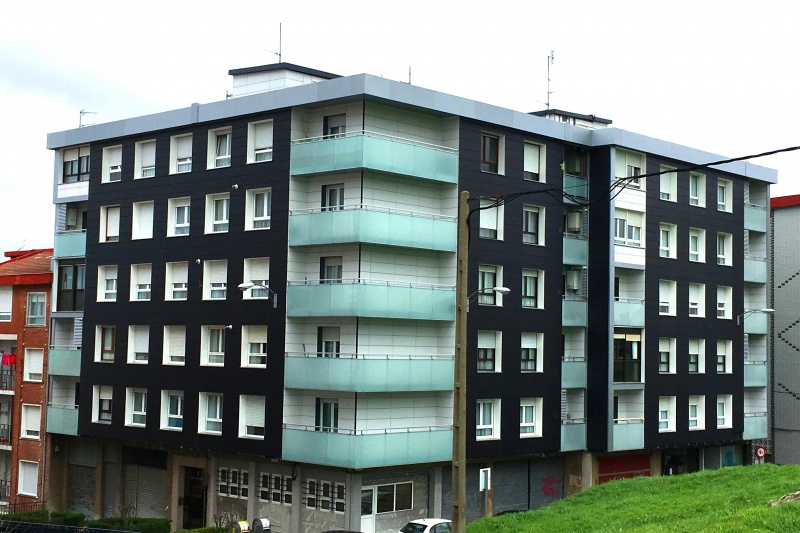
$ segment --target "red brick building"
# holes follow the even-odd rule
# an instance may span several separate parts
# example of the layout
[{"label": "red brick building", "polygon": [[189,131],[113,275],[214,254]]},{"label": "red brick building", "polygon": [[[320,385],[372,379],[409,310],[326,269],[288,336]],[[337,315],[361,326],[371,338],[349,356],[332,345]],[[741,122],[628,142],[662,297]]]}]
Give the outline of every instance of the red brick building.
[{"label": "red brick building", "polygon": [[0,264],[0,375],[0,507],[18,508],[24,505],[41,502],[47,478],[47,443],[45,429],[47,364],[49,328],[52,249],[5,252],[8,260]]}]

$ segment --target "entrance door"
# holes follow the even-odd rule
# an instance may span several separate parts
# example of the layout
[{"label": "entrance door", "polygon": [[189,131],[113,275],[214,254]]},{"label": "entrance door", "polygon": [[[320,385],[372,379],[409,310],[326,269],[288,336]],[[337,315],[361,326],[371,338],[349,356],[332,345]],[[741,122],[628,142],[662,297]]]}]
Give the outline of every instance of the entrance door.
[{"label": "entrance door", "polygon": [[183,529],[193,529],[205,527],[205,499],[204,470],[190,467],[184,467],[184,482],[183,505]]},{"label": "entrance door", "polygon": [[375,528],[376,492],[375,487],[367,487],[362,488],[361,503],[361,526],[360,528],[363,533],[375,533]]}]

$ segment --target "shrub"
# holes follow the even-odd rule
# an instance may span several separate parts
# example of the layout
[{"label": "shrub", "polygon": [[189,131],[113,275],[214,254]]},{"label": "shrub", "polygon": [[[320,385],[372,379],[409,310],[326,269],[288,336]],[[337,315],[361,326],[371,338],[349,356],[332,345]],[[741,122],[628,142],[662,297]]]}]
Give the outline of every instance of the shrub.
[{"label": "shrub", "polygon": [[171,520],[163,518],[122,517],[106,517],[104,518],[90,521],[86,523],[86,527],[91,527],[132,531],[142,533],[170,533]]},{"label": "shrub", "polygon": [[61,524],[69,526],[83,526],[86,520],[83,513],[69,512],[50,512],[50,523],[55,524]]},{"label": "shrub", "polygon": [[34,523],[49,523],[49,514],[47,510],[43,509],[39,509],[31,512],[10,514],[2,516],[2,520]]}]

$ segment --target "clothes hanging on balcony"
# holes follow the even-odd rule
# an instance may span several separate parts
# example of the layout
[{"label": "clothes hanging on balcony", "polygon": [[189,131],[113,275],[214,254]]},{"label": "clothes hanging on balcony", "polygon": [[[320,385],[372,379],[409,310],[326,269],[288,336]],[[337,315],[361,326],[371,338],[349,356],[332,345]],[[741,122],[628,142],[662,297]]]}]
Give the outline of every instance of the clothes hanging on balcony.
[{"label": "clothes hanging on balcony", "polygon": [[16,354],[12,354],[2,353],[1,361],[3,366],[7,366],[14,365],[16,362]]}]

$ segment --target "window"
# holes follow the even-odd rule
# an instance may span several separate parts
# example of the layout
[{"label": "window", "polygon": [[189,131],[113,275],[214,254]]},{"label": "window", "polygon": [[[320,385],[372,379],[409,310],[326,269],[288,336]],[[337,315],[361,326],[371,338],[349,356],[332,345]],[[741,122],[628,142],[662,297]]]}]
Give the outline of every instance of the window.
[{"label": "window", "polygon": [[186,300],[188,296],[188,262],[170,262],[166,263],[165,278],[165,300],[171,300],[175,301],[182,300]]},{"label": "window", "polygon": [[504,142],[502,142],[500,136],[485,133],[481,135],[481,171],[504,174],[501,163],[501,152],[504,148]]},{"label": "window", "polygon": [[223,366],[225,358],[226,326],[201,326],[202,337],[201,340],[201,365],[206,366]]},{"label": "window", "polygon": [[637,247],[643,247],[642,235],[642,231],[644,219],[643,213],[621,209],[615,209],[615,244]]},{"label": "window", "polygon": [[694,317],[705,317],[705,284],[689,283],[689,316]]},{"label": "window", "polygon": [[184,395],[182,391],[164,390],[161,393],[161,404],[162,408],[161,415],[161,429],[175,430],[180,431],[183,427],[184,403]]},{"label": "window", "polygon": [[229,193],[219,193],[206,195],[206,220],[205,233],[223,233],[228,232],[229,226]]},{"label": "window", "polygon": [[203,280],[203,300],[225,300],[227,296],[227,268],[228,264],[227,260],[215,260],[211,261],[204,261]]},{"label": "window", "polygon": [[24,381],[42,382],[43,378],[43,349],[39,348],[25,348],[24,355]]},{"label": "window", "polygon": [[317,357],[338,358],[340,355],[340,350],[341,344],[340,340],[341,336],[340,327],[336,326],[329,326],[325,327],[321,326],[317,328]]},{"label": "window", "polygon": [[383,513],[411,510],[413,507],[413,486],[412,482],[405,482],[393,484],[381,485],[376,486],[377,500],[376,513]]},{"label": "window", "polygon": [[705,429],[705,395],[690,395],[688,402],[689,406],[688,421],[689,430],[700,430]]},{"label": "window", "polygon": [[232,129],[230,127],[208,131],[208,144],[207,167],[209,169],[227,167],[231,166],[231,149]]},{"label": "window", "polygon": [[724,179],[718,179],[717,190],[717,207],[718,211],[727,212],[732,212],[732,182]]},{"label": "window", "polygon": [[126,425],[131,426],[137,426],[144,427],[146,424],[147,398],[147,393],[146,389],[130,388],[126,388]]},{"label": "window", "polygon": [[340,256],[328,256],[320,258],[320,283],[323,284],[342,283],[342,268],[343,258]]},{"label": "window", "polygon": [[100,208],[100,242],[115,242],[119,241],[119,233],[120,211],[119,206],[104,206]]},{"label": "window", "polygon": [[245,208],[247,214],[245,222],[245,230],[271,229],[271,189],[255,189],[253,190],[248,190],[246,194],[246,204]]},{"label": "window", "polygon": [[542,358],[540,356],[543,351],[543,333],[529,333],[523,332],[521,335],[521,359],[520,370],[523,372],[543,372]]},{"label": "window", "polygon": [[542,437],[542,398],[522,398],[520,401],[520,438]]},{"label": "window", "polygon": [[531,181],[544,182],[546,165],[544,163],[544,157],[542,157],[546,152],[546,146],[528,142],[524,142],[523,176],[525,180]]},{"label": "window", "polygon": [[583,212],[580,210],[565,210],[564,215],[564,221],[565,233],[575,235],[579,235],[584,233],[583,228],[584,219],[583,218]]},{"label": "window", "polygon": [[202,392],[199,395],[200,405],[198,425],[198,431],[201,433],[216,434],[218,435],[222,433],[223,399],[223,394],[208,393]]},{"label": "window", "polygon": [[[85,291],[85,268],[84,259],[79,259],[75,260],[59,260],[58,276],[57,311],[81,311],[84,309]],[[2,288],[0,288],[0,321],[2,318]]]},{"label": "window", "polygon": [[63,170],[62,183],[68,184],[69,183],[84,182],[89,180],[90,154],[90,146],[84,146],[77,148],[65,149],[63,152]]},{"label": "window", "polygon": [[247,139],[248,145],[248,150],[247,163],[253,163],[271,161],[273,157],[273,120],[268,121],[248,123],[248,135]]},{"label": "window", "polygon": [[625,180],[628,189],[645,190],[645,182],[637,177],[644,173],[645,165],[645,155],[640,153],[625,150],[617,148],[615,152],[615,178]]},{"label": "window", "polygon": [[168,211],[167,236],[178,236],[189,235],[190,231],[190,197],[185,197],[181,198],[168,199]]},{"label": "window", "polygon": [[265,434],[265,396],[240,395],[239,418],[239,437],[263,439]]},{"label": "window", "polygon": [[147,364],[149,358],[149,326],[145,325],[131,325],[128,331],[128,352],[127,363]]},{"label": "window", "polygon": [[252,367],[265,368],[267,364],[267,326],[245,325],[242,329],[241,354],[241,367]]},{"label": "window", "polygon": [[730,374],[732,371],[732,340],[717,340],[717,353],[716,372],[721,374],[722,373]]},{"label": "window", "polygon": [[134,174],[134,179],[154,177],[156,172],[155,166],[156,144],[155,140],[136,142],[135,147]]},{"label": "window", "polygon": [[503,205],[492,207],[497,203],[498,199],[480,199],[480,218],[479,237],[489,239],[503,240],[503,223],[504,207]]},{"label": "window", "polygon": [[93,388],[93,405],[92,422],[99,423],[110,424],[112,420],[113,388],[110,386],[103,386],[95,385]]},{"label": "window", "polygon": [[148,301],[151,299],[152,287],[151,283],[152,265],[148,264],[135,264],[131,265],[130,294],[129,298],[131,302],[136,301]]},{"label": "window", "polygon": [[26,325],[31,326],[44,326],[45,324],[47,300],[47,295],[43,292],[29,292],[27,296],[26,321]]},{"label": "window", "polygon": [[[250,282],[256,285],[265,287],[269,287],[269,258],[244,258],[244,282]],[[247,291],[244,291],[242,295],[244,299],[267,299],[271,296],[266,288],[257,288],[255,287]]]},{"label": "window", "polygon": [[115,327],[108,325],[98,325],[96,328],[95,355],[95,362],[113,362],[115,357]]},{"label": "window", "polygon": [[111,302],[116,301],[118,285],[117,267],[113,265],[105,265],[103,266],[98,266],[97,297],[97,302]]},{"label": "window", "polygon": [[717,233],[717,265],[731,266],[733,265],[732,254],[732,235],[725,233]]},{"label": "window", "polygon": [[659,280],[659,315],[675,315],[676,311],[675,307],[677,283],[675,281],[667,280]]},{"label": "window", "polygon": [[476,409],[476,440],[497,439],[500,437],[500,399],[492,400],[477,400]]},{"label": "window", "polygon": [[658,426],[659,432],[674,432],[676,428],[675,427],[676,396],[661,396],[659,399],[659,411]]},{"label": "window", "polygon": [[323,134],[327,137],[343,137],[346,132],[346,114],[338,114],[336,115],[328,115],[323,118]]},{"label": "window", "polygon": [[338,413],[339,409],[338,400],[334,399],[317,398],[315,412],[315,431],[338,433]]},{"label": "window", "polygon": [[181,325],[169,325],[164,327],[163,352],[163,358],[162,363],[166,365],[183,365],[185,362],[186,327]]},{"label": "window", "polygon": [[258,496],[260,501],[267,502],[272,502],[277,504],[284,503],[288,505],[292,504],[292,480],[290,476],[283,477],[279,475],[266,473],[261,472],[258,481]]},{"label": "window", "polygon": [[705,262],[705,229],[690,228],[689,235],[689,261],[694,262]]},{"label": "window", "polygon": [[502,286],[502,267],[493,265],[479,265],[478,280],[478,304],[485,305],[502,306],[502,295],[494,291],[494,287]]},{"label": "window", "polygon": [[676,338],[659,338],[659,373],[676,373]]},{"label": "window", "polygon": [[41,405],[22,404],[21,419],[21,438],[36,439],[40,439],[41,427]]},{"label": "window", "polygon": [[705,339],[689,339],[688,357],[688,369],[689,373],[705,373]]},{"label": "window", "polygon": [[218,495],[234,498],[248,499],[249,495],[249,473],[248,471],[222,467],[224,468],[219,468],[217,479]]},{"label": "window", "polygon": [[689,204],[695,206],[702,207],[704,208],[706,204],[705,193],[705,175],[703,174],[692,172],[689,176]]},{"label": "window", "polygon": [[103,163],[101,179],[102,183],[116,182],[121,181],[121,173],[122,145],[109,147],[103,149]]},{"label": "window", "polygon": [[717,428],[727,428],[732,427],[732,395],[728,394],[729,395],[717,395]]},{"label": "window", "polygon": [[149,239],[153,237],[153,219],[154,201],[147,201],[145,202],[134,202],[133,204],[132,239]]},{"label": "window", "polygon": [[502,351],[502,332],[498,331],[478,331],[478,343],[477,366],[478,371],[487,372],[500,372],[502,368],[502,359],[501,355]]},{"label": "window", "polygon": [[38,497],[38,473],[39,465],[37,462],[25,461],[19,461],[19,469],[18,494],[27,496]]},{"label": "window", "polygon": [[721,286],[717,286],[717,319],[732,319],[732,287],[719,285]]},{"label": "window", "polygon": [[522,308],[536,308],[540,309],[544,307],[544,271],[528,269],[522,269]]},{"label": "window", "polygon": [[659,198],[662,200],[675,202],[677,199],[677,174],[674,168],[662,165],[659,170],[664,174],[660,174],[660,185]]},{"label": "window", "polygon": [[192,134],[186,135],[172,136],[170,140],[170,174],[189,172],[192,170]]},{"label": "window", "polygon": [[322,211],[327,211],[342,210],[344,207],[344,183],[332,184],[322,185],[321,190],[321,200],[320,205]]},{"label": "window", "polygon": [[88,202],[74,202],[76,203],[60,204],[65,208],[63,230],[69,232],[85,232],[87,226],[88,206]]},{"label": "window", "polygon": [[523,205],[523,243],[528,244],[544,245],[544,220],[545,208],[531,205]]},{"label": "window", "polygon": [[614,368],[613,381],[623,383],[636,383],[641,382],[641,334],[637,332],[626,333],[617,330],[614,334]]},{"label": "window", "polygon": [[665,258],[677,258],[676,249],[676,237],[677,229],[675,225],[662,223],[660,226],[660,233],[659,256]]},{"label": "window", "polygon": [[[4,322],[11,321],[13,305],[12,303],[13,287],[9,286],[0,287],[0,322]],[[61,293],[59,291],[59,301],[61,297]]]}]

